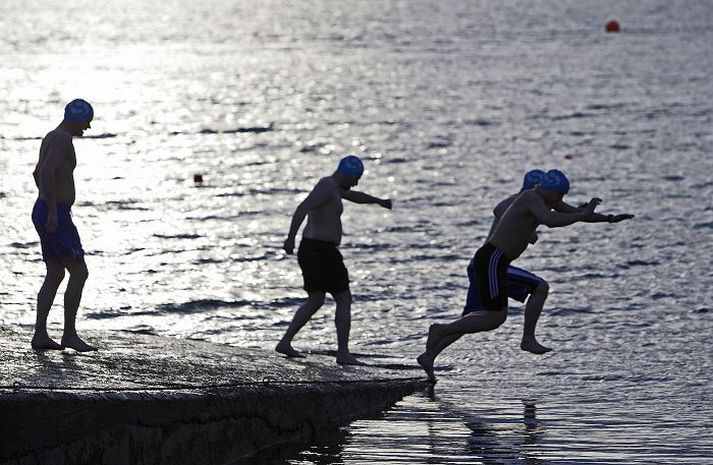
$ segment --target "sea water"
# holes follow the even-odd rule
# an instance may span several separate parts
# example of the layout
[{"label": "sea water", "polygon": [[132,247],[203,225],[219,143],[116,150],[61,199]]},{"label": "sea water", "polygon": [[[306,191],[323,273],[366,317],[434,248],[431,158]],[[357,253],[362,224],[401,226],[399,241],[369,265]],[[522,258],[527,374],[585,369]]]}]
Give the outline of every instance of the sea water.
[{"label": "sea water", "polygon": [[[345,204],[343,249],[354,296],[351,349],[368,363],[404,364],[404,376],[422,376],[413,359],[423,350],[428,324],[450,322],[461,314],[468,283],[464,269],[489,229],[494,204],[519,189],[524,171],[559,167],[571,177],[570,203],[602,197],[601,213],[633,212],[636,219],[618,224],[581,224],[559,229],[540,228],[540,239],[516,263],[548,280],[552,288],[539,324],[538,339],[555,350],[540,357],[519,350],[523,306],[513,301],[508,321],[496,332],[465,336],[436,360],[438,382],[433,391],[410,396],[378,418],[354,422],[327,441],[267,454],[271,463],[484,463],[488,464],[641,463],[711,463],[713,459],[712,355],[713,155],[713,3],[702,1],[303,1],[112,1],[69,0],[65,2],[4,0],[0,28],[0,177],[0,325],[33,325],[35,300],[44,270],[30,213],[36,194],[32,176],[41,137],[59,123],[64,103],[79,96],[93,103],[96,117],[83,139],[75,139],[77,199],[73,212],[85,247],[90,275],[78,320],[79,328],[128,330],[271,350],[305,296],[296,259],[281,250],[293,211],[319,178],[330,174],[343,154],[358,154],[367,167],[357,189],[394,200],[392,212],[372,205]],[[293,341],[296,348],[322,354],[335,348],[334,307],[330,300]],[[58,337],[62,321],[61,294],[50,317],[50,332]],[[603,26],[613,18],[621,23],[621,33],[606,33]]]}]

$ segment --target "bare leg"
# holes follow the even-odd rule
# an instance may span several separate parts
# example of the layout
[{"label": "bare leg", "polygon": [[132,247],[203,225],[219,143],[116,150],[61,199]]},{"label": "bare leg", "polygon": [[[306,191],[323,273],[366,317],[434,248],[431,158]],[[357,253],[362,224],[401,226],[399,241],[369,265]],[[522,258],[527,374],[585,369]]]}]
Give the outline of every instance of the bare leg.
[{"label": "bare leg", "polygon": [[480,310],[471,313],[449,324],[434,324],[429,329],[429,337],[427,343],[427,350],[417,357],[417,362],[423,367],[431,381],[435,383],[434,364],[435,359],[443,350],[456,341],[465,334],[488,331],[498,328],[505,322],[507,315],[506,311],[495,312]]},{"label": "bare leg", "polygon": [[439,340],[434,348],[429,352],[431,356],[432,360],[436,361],[435,360],[440,353],[452,344],[461,338],[465,333],[460,334],[454,334],[443,337]]},{"label": "bare leg", "polygon": [[536,354],[543,354],[552,350],[552,349],[541,345],[536,339],[535,334],[535,329],[549,291],[549,286],[547,282],[542,282],[533,292],[528,299],[525,309],[525,318],[523,334],[521,345],[521,349]]},{"label": "bare leg", "polygon": [[337,334],[337,338],[338,346],[336,360],[338,364],[345,365],[362,365],[363,363],[357,360],[349,351],[349,338],[351,323],[351,314],[350,312],[352,300],[351,292],[348,288],[347,290],[339,293],[333,296],[336,304],[335,322]]},{"label": "bare leg", "polygon": [[[435,338],[436,331],[434,330],[436,326],[447,326],[433,324],[429,330],[429,337],[427,342],[427,350],[417,357],[417,361],[422,367],[426,373],[430,381],[435,384],[437,381],[434,370],[434,362],[436,357],[447,347],[458,340],[464,334],[455,334],[443,337],[437,340]],[[429,349],[428,342],[432,341],[433,346]]]},{"label": "bare leg", "polygon": [[324,303],[325,296],[324,292],[314,291],[308,293],[308,299],[296,312],[285,334],[276,347],[276,351],[289,357],[298,358],[304,358],[304,355],[292,348],[291,343],[294,337]]},{"label": "bare leg", "polygon": [[47,331],[47,319],[59,286],[65,275],[64,268],[60,261],[56,259],[52,259],[46,262],[47,272],[45,279],[38,294],[37,301],[37,312],[35,329],[31,345],[34,350],[64,350],[63,346],[57,343],[50,338]]},{"label": "bare leg", "polygon": [[64,333],[62,339],[62,345],[76,350],[82,352],[97,350],[97,348],[86,343],[77,335],[76,328],[76,317],[81,298],[84,285],[88,277],[88,272],[85,262],[74,259],[68,259],[63,263],[69,272],[70,276],[64,298],[65,314],[65,320]]}]

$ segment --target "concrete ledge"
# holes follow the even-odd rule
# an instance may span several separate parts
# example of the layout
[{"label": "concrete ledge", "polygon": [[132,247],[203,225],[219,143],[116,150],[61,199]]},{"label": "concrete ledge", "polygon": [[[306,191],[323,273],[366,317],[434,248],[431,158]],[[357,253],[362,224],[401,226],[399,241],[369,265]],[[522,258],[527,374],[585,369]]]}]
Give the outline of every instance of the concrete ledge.
[{"label": "concrete ledge", "polygon": [[88,355],[66,352],[36,353],[29,349],[29,332],[0,329],[0,356],[5,363],[0,371],[0,464],[173,464],[224,464],[268,446],[288,442],[310,442],[319,430],[346,424],[355,419],[374,415],[425,384],[423,378],[402,376],[419,372],[390,370],[374,367],[337,367],[331,357],[313,357],[299,361],[288,360],[268,352],[126,333],[93,333],[90,338],[104,350]]}]

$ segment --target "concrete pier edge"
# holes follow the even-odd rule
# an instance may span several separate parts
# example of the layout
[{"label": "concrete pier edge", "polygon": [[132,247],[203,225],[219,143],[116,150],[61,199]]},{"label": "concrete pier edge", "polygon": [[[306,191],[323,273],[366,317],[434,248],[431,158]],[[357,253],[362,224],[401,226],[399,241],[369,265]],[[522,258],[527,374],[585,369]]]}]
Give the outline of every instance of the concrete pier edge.
[{"label": "concrete pier edge", "polygon": [[[0,355],[6,363],[0,373],[0,465],[67,464],[226,464],[265,448],[283,443],[310,443],[321,430],[337,428],[359,418],[372,417],[427,384],[424,377],[399,375],[392,370],[367,367],[338,367],[325,357],[302,361],[287,360],[271,352],[127,333],[110,332],[93,334],[95,341],[110,341],[110,347],[89,355],[66,353],[31,353],[28,331],[0,328]],[[154,353],[158,345],[165,350],[162,354]]]}]

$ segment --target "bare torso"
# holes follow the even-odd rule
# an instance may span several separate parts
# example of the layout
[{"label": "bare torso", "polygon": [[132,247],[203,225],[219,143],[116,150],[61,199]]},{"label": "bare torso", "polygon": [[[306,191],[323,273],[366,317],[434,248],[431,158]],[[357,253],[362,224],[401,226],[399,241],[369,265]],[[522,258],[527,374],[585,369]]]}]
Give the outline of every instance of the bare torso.
[{"label": "bare torso", "polygon": [[495,207],[493,211],[494,215],[494,219],[491,225],[490,230],[488,234],[488,240],[492,236],[501,218],[507,209],[519,194],[519,193],[512,195],[506,199],[502,201]]},{"label": "bare torso", "polygon": [[[57,203],[72,205],[75,201],[75,187],[73,173],[76,166],[76,156],[72,141],[72,136],[61,129],[55,129],[47,134],[42,141],[39,154],[39,159],[33,174],[39,193],[40,198],[47,199],[48,195]],[[53,172],[54,176],[49,176],[45,179],[43,173]]]},{"label": "bare torso", "polygon": [[314,191],[320,191],[327,196],[327,200],[318,206],[312,209],[308,213],[307,223],[303,231],[303,237],[306,238],[328,241],[338,245],[341,243],[342,231],[341,216],[343,209],[342,198],[340,192],[340,187],[337,182],[333,177],[329,176],[321,179],[314,188]]},{"label": "bare torso", "polygon": [[526,249],[540,224],[532,212],[532,206],[535,202],[544,205],[544,201],[536,194],[531,191],[526,191],[507,199],[496,208],[496,213],[498,208],[506,202],[510,203],[500,218],[491,230],[488,240],[490,242],[512,260],[518,258]]}]

